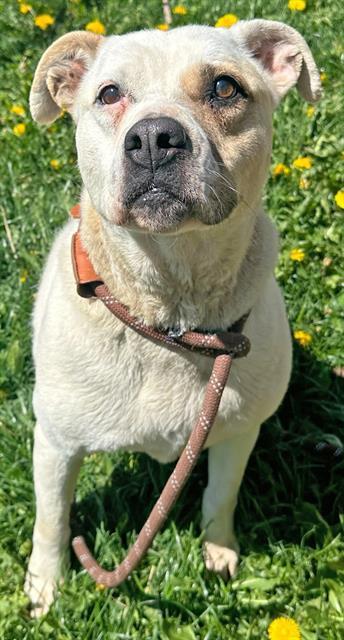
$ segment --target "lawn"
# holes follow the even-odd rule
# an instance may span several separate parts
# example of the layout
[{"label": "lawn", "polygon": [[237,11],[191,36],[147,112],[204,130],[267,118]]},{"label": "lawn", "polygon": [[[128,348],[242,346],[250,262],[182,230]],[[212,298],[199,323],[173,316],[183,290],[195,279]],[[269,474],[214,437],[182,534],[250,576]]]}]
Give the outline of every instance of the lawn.
[{"label": "lawn", "polygon": [[[174,25],[195,22],[213,25],[221,15],[230,12],[241,18],[259,17],[282,20],[297,28],[306,37],[322,73],[324,97],[313,110],[293,90],[276,111],[273,156],[265,198],[266,206],[278,225],[281,237],[281,249],[277,275],[286,297],[292,330],[296,332],[294,365],[291,386],[281,409],[265,424],[247,470],[237,510],[237,529],[242,552],[241,567],[235,580],[228,584],[205,571],[201,555],[200,508],[202,490],[206,482],[206,454],[202,458],[165,527],[137,571],[123,586],[113,591],[98,590],[73,557],[65,585],[48,615],[39,621],[31,621],[22,587],[30,550],[34,511],[31,454],[34,419],[31,406],[33,371],[30,349],[32,308],[42,267],[56,230],[64,223],[69,207],[77,201],[80,188],[71,122],[66,114],[49,128],[39,127],[30,120],[27,100],[34,69],[43,50],[58,36],[72,29],[83,29],[91,20],[100,19],[109,34],[154,27],[163,21],[160,0],[112,0],[96,1],[28,0],[33,8],[22,14],[18,1],[0,2],[2,80],[0,87],[1,154],[0,209],[1,234],[0,255],[1,292],[0,379],[0,640],[52,639],[103,640],[137,639],[186,640],[268,640],[268,626],[275,617],[287,616],[297,620],[303,640],[340,640],[344,625],[343,460],[343,439],[342,350],[344,292],[341,288],[343,257],[343,180],[343,135],[341,123],[344,106],[341,60],[344,56],[342,34],[344,13],[342,0],[310,0],[303,11],[290,11],[287,1],[266,0],[185,0],[186,15],[174,15]],[[139,529],[164,484],[172,466],[162,466],[142,455],[96,455],[86,459],[79,481],[72,518],[73,534],[82,530],[102,561],[110,566],[119,560]],[[56,20],[44,30],[34,24],[35,15],[49,14]],[[293,165],[297,158],[306,158],[304,169]],[[331,446],[319,451],[315,446],[323,441]]]}]

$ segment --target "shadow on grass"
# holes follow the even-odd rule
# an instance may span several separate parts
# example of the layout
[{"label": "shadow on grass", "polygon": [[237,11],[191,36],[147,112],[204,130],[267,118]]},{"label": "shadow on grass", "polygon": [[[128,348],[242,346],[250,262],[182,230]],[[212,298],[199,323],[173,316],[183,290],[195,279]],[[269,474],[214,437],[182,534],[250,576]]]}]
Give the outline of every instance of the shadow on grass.
[{"label": "shadow on grass", "polygon": [[[256,447],[248,466],[237,511],[237,523],[243,551],[260,550],[268,541],[285,543],[306,544],[312,546],[324,544],[325,540],[339,532],[339,515],[343,509],[344,427],[343,394],[344,380],[338,377],[324,364],[315,360],[308,352],[295,345],[293,372],[288,392],[277,414],[263,427]],[[325,442],[327,447],[318,447]]]},{"label": "shadow on grass", "polygon": [[[343,380],[335,376],[325,365],[316,361],[306,352],[295,345],[293,373],[288,393],[278,412],[264,426],[250,460],[241,489],[236,516],[236,528],[243,553],[264,550],[269,542],[321,545],[339,531],[339,516],[343,494],[343,452],[339,450],[343,443]],[[106,531],[118,531],[123,547],[127,547],[128,537],[141,529],[175,464],[161,465],[141,453],[135,456],[126,455],[114,460],[114,471],[105,486],[92,492],[72,509],[72,531],[74,535],[82,532],[93,549],[96,528],[102,523]],[[173,511],[172,516],[178,530],[189,528],[192,521],[199,527],[202,493],[207,481],[207,454],[204,453]],[[319,452],[316,447],[323,441],[331,446]],[[74,557],[73,566],[78,566]]]}]

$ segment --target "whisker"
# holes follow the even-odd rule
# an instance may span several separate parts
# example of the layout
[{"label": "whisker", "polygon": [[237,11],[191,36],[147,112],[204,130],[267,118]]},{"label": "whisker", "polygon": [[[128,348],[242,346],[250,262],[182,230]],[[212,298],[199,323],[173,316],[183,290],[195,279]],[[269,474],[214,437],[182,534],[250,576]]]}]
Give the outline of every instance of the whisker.
[{"label": "whisker", "polygon": [[208,187],[214,195],[220,206],[220,213],[223,214],[223,204],[219,196],[219,195],[214,187],[208,183],[204,182],[206,183]]},{"label": "whisker", "polygon": [[[233,187],[227,178],[222,174],[212,169],[206,168],[206,170],[209,175],[211,174],[217,177],[222,180],[227,187],[232,191],[238,195],[238,202],[242,201],[247,207],[251,213],[255,213],[255,211],[239,191]],[[209,183],[201,178],[202,181],[210,187]],[[216,162],[217,165],[226,166],[222,163]]]},{"label": "whisker", "polygon": [[239,193],[238,191],[229,181],[224,175],[216,171],[211,169],[207,169],[208,173],[210,173],[221,179],[226,185],[232,191],[237,194]]}]

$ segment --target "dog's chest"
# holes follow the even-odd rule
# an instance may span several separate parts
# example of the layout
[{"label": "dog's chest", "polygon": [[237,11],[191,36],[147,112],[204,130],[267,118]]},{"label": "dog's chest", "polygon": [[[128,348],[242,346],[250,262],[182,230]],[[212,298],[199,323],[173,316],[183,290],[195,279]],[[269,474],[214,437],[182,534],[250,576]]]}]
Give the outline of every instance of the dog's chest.
[{"label": "dog's chest", "polygon": [[209,358],[177,352],[173,352],[163,346],[153,344],[145,338],[135,334],[129,329],[125,329],[121,338],[112,349],[108,349],[97,378],[99,392],[92,439],[87,446],[93,448],[96,440],[95,448],[112,449],[121,447],[138,451],[143,451],[162,461],[171,460],[178,456],[190,433],[200,410],[207,381],[210,375],[213,362]]},{"label": "dog's chest", "polygon": [[[51,422],[54,438],[62,439],[58,444],[63,445],[67,440],[72,448],[86,451],[126,449],[145,452],[161,461],[173,460],[179,455],[194,425],[202,405],[205,389],[212,369],[213,359],[205,356],[172,351],[163,346],[157,345],[121,325],[117,332],[105,332],[96,339],[84,334],[82,341],[71,344],[57,356],[57,366],[61,373],[57,384],[47,378],[47,369],[44,365],[44,379],[37,373],[37,390],[35,400],[35,410],[40,420],[40,406],[46,411],[45,395],[51,395],[51,383],[58,390],[50,406],[46,428]],[[239,405],[235,392],[226,390],[219,415],[219,423],[224,413],[228,413],[231,405]],[[56,432],[56,422],[60,426]],[[77,360],[79,367],[74,367]]]}]

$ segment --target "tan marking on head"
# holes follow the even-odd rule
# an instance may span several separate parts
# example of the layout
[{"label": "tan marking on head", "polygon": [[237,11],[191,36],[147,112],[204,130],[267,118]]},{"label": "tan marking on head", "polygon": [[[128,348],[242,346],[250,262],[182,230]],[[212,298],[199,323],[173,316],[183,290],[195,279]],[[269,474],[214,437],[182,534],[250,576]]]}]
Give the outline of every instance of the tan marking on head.
[{"label": "tan marking on head", "polygon": [[[181,80],[183,89],[187,97],[194,116],[206,134],[211,145],[218,171],[232,182],[237,188],[241,197],[247,201],[251,201],[251,194],[255,192],[259,198],[270,158],[272,129],[271,120],[273,105],[273,100],[269,89],[262,80],[254,65],[246,61],[239,65],[235,60],[219,65],[195,65],[187,70]],[[223,74],[233,77],[246,94],[220,106],[211,105],[205,94],[211,90],[215,80]],[[223,180],[222,189],[226,188]]]},{"label": "tan marking on head", "polygon": [[247,94],[249,91],[249,87],[238,65],[234,62],[226,64],[215,65],[199,63],[191,66],[182,74],[181,81],[182,88],[189,97],[195,101],[204,101],[206,91],[211,89],[216,79],[223,75],[227,75],[233,77],[236,81],[244,90]]},{"label": "tan marking on head", "polygon": [[[219,65],[207,65],[201,64],[190,67],[183,75],[181,79],[181,84],[184,91],[196,108],[196,112],[201,121],[212,130],[216,127],[220,129],[222,134],[233,134],[239,128],[242,118],[247,116],[253,102],[263,102],[271,114],[272,102],[269,90],[262,82],[253,66],[249,64],[238,65],[235,60]],[[239,95],[231,101],[222,105],[211,104],[207,97],[207,92],[210,92],[217,78],[223,76],[231,76],[243,90],[244,95]]]}]

